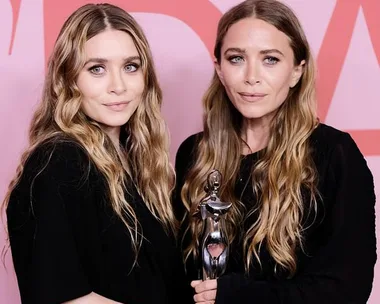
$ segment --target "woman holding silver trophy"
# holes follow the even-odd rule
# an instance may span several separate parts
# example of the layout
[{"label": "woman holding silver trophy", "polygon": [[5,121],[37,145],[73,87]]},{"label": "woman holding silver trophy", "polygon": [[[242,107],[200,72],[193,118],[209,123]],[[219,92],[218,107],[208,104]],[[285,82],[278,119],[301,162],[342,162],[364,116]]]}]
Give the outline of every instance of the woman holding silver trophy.
[{"label": "woman holding silver trophy", "polygon": [[183,253],[189,279],[194,290],[195,303],[293,303],[366,303],[371,292],[376,254],[375,215],[375,199],[373,178],[364,158],[350,135],[319,122],[316,113],[315,80],[316,70],[309,45],[299,21],[290,8],[280,2],[271,0],[247,0],[229,10],[220,20],[215,45],[215,73],[210,86],[204,97],[204,131],[185,140],[176,155],[177,191],[175,206],[178,218],[182,220],[181,236]]}]

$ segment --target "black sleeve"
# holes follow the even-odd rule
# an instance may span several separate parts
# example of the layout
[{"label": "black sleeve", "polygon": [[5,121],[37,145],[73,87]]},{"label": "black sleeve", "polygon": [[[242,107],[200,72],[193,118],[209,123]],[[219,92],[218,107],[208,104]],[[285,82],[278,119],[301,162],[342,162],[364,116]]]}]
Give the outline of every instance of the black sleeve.
[{"label": "black sleeve", "polygon": [[280,281],[256,281],[245,278],[243,274],[233,274],[224,276],[218,279],[217,298],[215,303],[220,304],[234,303],[275,304],[279,303],[286,304],[330,304],[362,304],[366,303],[371,291],[376,259],[375,212],[374,208],[375,200],[373,178],[364,158],[354,142],[348,134],[344,133],[340,138],[339,142],[333,150],[327,176],[329,182],[335,190],[329,216],[332,222],[329,238],[325,240],[324,244],[311,259],[302,272],[291,279]]},{"label": "black sleeve", "polygon": [[45,145],[38,148],[32,155],[27,162],[20,182],[12,193],[7,210],[8,229],[13,261],[18,281],[22,304],[45,304],[60,303],[84,296],[92,291],[87,281],[77,250],[78,243],[76,234],[80,229],[84,215],[83,205],[91,199],[88,182],[88,174],[89,162],[88,158],[80,148],[74,144],[66,143],[62,143],[55,145]]}]

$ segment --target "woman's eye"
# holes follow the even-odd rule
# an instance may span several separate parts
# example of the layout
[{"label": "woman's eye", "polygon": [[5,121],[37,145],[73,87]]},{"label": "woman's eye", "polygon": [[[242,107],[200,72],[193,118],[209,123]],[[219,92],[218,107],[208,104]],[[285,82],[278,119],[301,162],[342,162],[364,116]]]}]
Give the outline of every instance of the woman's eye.
[{"label": "woman's eye", "polygon": [[232,63],[240,63],[244,60],[243,57],[239,56],[231,56],[230,58],[229,56],[229,61]]},{"label": "woman's eye", "polygon": [[92,74],[99,75],[104,73],[105,71],[105,69],[101,66],[92,66],[94,67],[89,68],[89,70]]},{"label": "woman's eye", "polygon": [[279,59],[275,57],[269,56],[271,57],[267,57],[264,59],[265,63],[270,64],[268,65],[273,65],[279,62]]},{"label": "woman's eye", "polygon": [[137,71],[138,67],[138,65],[134,64],[129,64],[125,66],[125,70],[128,72],[133,72]]}]

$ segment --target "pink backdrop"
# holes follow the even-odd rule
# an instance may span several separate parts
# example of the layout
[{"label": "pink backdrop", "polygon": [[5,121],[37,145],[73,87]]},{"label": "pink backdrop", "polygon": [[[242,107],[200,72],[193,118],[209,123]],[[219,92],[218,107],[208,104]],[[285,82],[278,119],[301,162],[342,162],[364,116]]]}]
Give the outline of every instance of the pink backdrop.
[{"label": "pink backdrop", "polygon": [[[375,178],[376,194],[380,193],[380,121],[377,117],[380,113],[380,91],[375,89],[380,86],[380,0],[285,0],[295,9],[303,24],[318,63],[319,71],[319,112],[321,120],[333,126],[350,132],[355,139],[366,158]],[[174,160],[175,153],[181,141],[189,135],[201,129],[201,97],[209,82],[213,71],[211,54],[217,22],[221,14],[240,1],[236,0],[195,0],[189,1],[167,0],[115,0],[111,3],[119,5],[132,13],[144,28],[153,50],[156,65],[165,97],[163,111],[171,131],[171,159]],[[86,2],[82,0],[55,1],[51,0],[0,0],[0,80],[1,88],[0,137],[3,147],[0,151],[0,201],[4,198],[5,191],[17,165],[21,151],[25,148],[28,124],[42,87],[46,58],[50,51],[57,32],[63,21],[73,10]],[[6,257],[6,269],[0,264],[0,303],[19,304],[20,300],[9,251]],[[380,268],[376,267],[375,280],[369,304],[380,303]],[[0,249],[5,245],[5,232],[0,228]]]}]

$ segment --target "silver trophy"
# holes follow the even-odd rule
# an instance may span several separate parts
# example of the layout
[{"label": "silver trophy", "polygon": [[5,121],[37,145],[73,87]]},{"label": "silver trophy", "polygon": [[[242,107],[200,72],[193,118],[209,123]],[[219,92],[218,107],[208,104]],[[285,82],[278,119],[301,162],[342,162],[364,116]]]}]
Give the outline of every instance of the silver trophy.
[{"label": "silver trophy", "polygon": [[222,177],[221,173],[217,170],[213,170],[208,176],[206,190],[208,195],[199,203],[199,209],[201,217],[204,222],[204,227],[200,247],[200,254],[202,261],[202,276],[203,280],[210,279],[216,279],[224,273],[226,269],[229,253],[229,243],[225,233],[225,225],[223,215],[227,213],[232,204],[230,203],[222,202],[218,196],[218,192],[221,185]]}]

